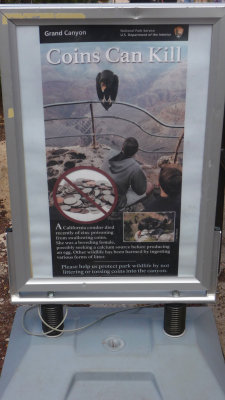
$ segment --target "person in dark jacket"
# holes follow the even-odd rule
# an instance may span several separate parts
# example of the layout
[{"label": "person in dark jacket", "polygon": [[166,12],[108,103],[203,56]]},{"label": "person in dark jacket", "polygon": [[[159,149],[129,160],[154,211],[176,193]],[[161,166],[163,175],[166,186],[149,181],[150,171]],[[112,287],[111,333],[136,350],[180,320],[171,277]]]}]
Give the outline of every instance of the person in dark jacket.
[{"label": "person in dark jacket", "polygon": [[138,162],[134,159],[134,155],[137,153],[139,145],[137,140],[133,137],[130,137],[125,140],[123,144],[122,149],[119,153],[115,151],[110,152],[109,157],[106,161],[103,166],[104,171],[109,174],[116,184],[118,192],[118,199],[117,210],[120,211],[126,207],[127,203],[127,194],[130,189],[131,193],[131,197],[133,192],[134,203],[140,195],[141,196],[150,191],[150,187],[147,183],[147,179],[145,174]]},{"label": "person in dark jacket", "polygon": [[174,211],[176,214],[176,225],[178,225],[180,221],[181,196],[182,176],[182,172],[180,167],[174,164],[170,164],[165,166],[161,168],[159,176],[159,180],[160,192],[159,196],[156,196],[146,201],[145,202],[145,211],[158,212],[163,212]]}]

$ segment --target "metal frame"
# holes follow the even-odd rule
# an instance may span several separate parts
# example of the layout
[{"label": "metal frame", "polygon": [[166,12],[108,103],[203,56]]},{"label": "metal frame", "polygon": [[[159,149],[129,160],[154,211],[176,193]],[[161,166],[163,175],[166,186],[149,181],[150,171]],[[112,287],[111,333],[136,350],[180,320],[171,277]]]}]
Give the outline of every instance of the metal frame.
[{"label": "metal frame", "polygon": [[[126,5],[122,4],[94,5],[86,4],[84,5],[52,5],[0,6],[0,22],[1,70],[3,89],[5,121],[6,125],[9,174],[13,228],[13,232],[8,233],[9,272],[12,303],[138,303],[161,302],[211,302],[215,300],[220,234],[214,230],[221,138],[223,121],[225,82],[224,74],[225,66],[225,50],[224,46],[225,26],[225,4],[182,4]],[[24,156],[24,150],[22,137],[23,123],[18,72],[17,26],[30,26],[64,24],[124,24],[134,25],[150,23],[157,24],[173,24],[212,25],[211,55],[205,137],[204,161],[201,194],[201,211],[198,238],[197,266],[195,276],[191,277],[141,278],[50,278],[37,279],[32,277],[29,242],[29,217],[27,213]]]}]

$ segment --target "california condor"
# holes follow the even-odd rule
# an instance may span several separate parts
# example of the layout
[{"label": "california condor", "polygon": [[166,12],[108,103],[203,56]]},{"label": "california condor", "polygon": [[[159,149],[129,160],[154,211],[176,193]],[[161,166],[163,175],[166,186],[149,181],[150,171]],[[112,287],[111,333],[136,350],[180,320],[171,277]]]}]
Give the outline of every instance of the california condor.
[{"label": "california condor", "polygon": [[112,102],[115,101],[117,95],[118,87],[119,80],[117,75],[115,75],[112,71],[108,70],[103,71],[97,75],[96,80],[96,85],[97,93],[98,97],[102,104],[105,109],[107,110],[112,106]]}]

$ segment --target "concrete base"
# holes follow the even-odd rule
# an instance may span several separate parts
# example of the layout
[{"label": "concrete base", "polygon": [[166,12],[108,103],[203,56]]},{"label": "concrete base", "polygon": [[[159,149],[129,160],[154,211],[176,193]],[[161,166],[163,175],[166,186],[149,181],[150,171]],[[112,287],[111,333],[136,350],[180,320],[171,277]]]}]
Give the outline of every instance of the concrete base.
[{"label": "concrete base", "polygon": [[[225,367],[214,321],[211,310],[207,307],[187,307],[187,316],[186,329],[183,336],[176,338],[168,337],[163,330],[163,308],[149,308],[124,312],[106,319],[79,333],[66,333],[57,338],[36,337],[27,335],[20,326],[24,307],[20,307],[16,314],[0,383],[1,400],[11,400],[15,397],[19,400],[102,400],[182,400],[225,400]],[[69,313],[65,323],[65,330],[84,325],[104,315],[113,310],[94,308],[76,308],[69,308]],[[37,331],[41,331],[41,324],[35,309],[27,314],[26,324],[28,328]]]}]

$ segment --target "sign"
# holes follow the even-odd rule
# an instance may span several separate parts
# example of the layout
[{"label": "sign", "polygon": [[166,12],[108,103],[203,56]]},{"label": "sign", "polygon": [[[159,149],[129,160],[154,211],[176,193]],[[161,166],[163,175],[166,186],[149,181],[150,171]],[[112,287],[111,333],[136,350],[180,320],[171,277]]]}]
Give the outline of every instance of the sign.
[{"label": "sign", "polygon": [[45,128],[53,268],[53,276],[158,276],[177,275],[178,269],[181,199],[184,126],[188,48],[188,25],[84,26],[40,26],[40,40],[44,106],[45,110]]},{"label": "sign", "polygon": [[134,303],[173,302],[175,294],[177,302],[210,302],[215,300],[220,234],[214,229],[225,89],[224,84],[224,5],[191,4],[188,8],[182,4],[170,6],[145,4],[135,7],[128,5],[85,5],[53,7],[46,5],[31,5],[27,8],[1,5],[0,44],[0,56],[7,143],[7,153],[13,230],[8,235],[8,248],[11,298],[14,303],[104,303],[125,302]]}]

